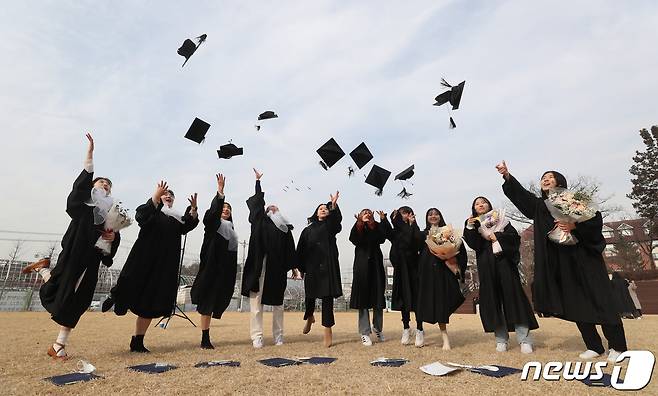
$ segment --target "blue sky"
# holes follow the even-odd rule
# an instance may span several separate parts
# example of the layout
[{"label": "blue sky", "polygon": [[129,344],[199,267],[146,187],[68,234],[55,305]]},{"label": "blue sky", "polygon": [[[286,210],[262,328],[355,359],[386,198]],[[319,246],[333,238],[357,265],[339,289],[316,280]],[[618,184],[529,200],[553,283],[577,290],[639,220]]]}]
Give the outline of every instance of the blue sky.
[{"label": "blue sky", "polygon": [[[557,169],[570,176],[587,175],[601,180],[604,193],[633,213],[625,194],[631,190],[628,171],[634,151],[642,148],[637,130],[657,123],[658,3],[647,1],[624,3],[609,1],[548,1],[454,2],[450,1],[364,2],[228,2],[29,1],[5,3],[0,12],[3,60],[0,64],[0,118],[3,141],[0,174],[3,183],[0,220],[1,230],[64,233],[69,220],[64,212],[66,196],[82,165],[86,144],[83,133],[90,130],[96,139],[96,174],[112,177],[115,195],[133,210],[150,196],[158,180],[166,179],[178,195],[177,206],[182,206],[186,194],[198,191],[201,211],[207,208],[215,189],[214,172],[227,174],[227,200],[232,203],[240,239],[248,239],[246,200],[253,190],[253,166],[262,171],[267,202],[278,204],[295,224],[297,237],[315,206],[339,189],[345,219],[339,241],[344,276],[351,274],[353,248],[347,240],[354,213],[365,207],[387,211],[406,203],[422,214],[430,206],[438,206],[451,224],[462,225],[474,196],[487,195],[495,204],[504,202],[494,164],[505,158],[513,174],[523,181],[536,180],[545,169]],[[348,157],[325,173],[317,164],[316,148],[333,136],[347,153],[364,140],[375,156],[374,163],[395,173],[415,163],[411,200],[403,201],[395,195],[403,187],[390,179],[383,197],[376,197],[360,176],[347,178]],[[448,109],[431,106],[440,89],[441,76],[454,83],[467,80],[460,109],[452,113],[459,128],[447,129]],[[213,124],[204,145],[199,146],[182,138],[195,116]],[[181,70],[183,59],[175,53],[184,39],[208,33],[208,40]],[[228,161],[217,159],[215,150],[231,138],[246,154]],[[200,248],[202,228],[190,233],[187,258],[193,261]],[[273,109],[281,117],[265,124],[259,133],[253,127],[258,113]],[[48,244],[26,241],[23,256],[28,259]],[[45,239],[38,235],[1,233],[2,238]],[[291,180],[312,190],[282,192]],[[136,225],[123,232],[126,242],[135,240],[138,230]],[[8,255],[12,243],[0,240],[0,257]],[[125,243],[116,264],[124,263],[130,243]]]}]

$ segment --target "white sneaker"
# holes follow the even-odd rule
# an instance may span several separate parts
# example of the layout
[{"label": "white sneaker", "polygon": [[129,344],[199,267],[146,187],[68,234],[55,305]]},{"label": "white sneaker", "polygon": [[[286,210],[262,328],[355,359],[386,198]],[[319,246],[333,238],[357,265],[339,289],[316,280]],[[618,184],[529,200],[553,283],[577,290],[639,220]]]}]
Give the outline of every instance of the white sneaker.
[{"label": "white sneaker", "polygon": [[580,354],[579,357],[582,359],[592,359],[596,358],[600,356],[600,354],[592,350],[586,350],[586,351]]},{"label": "white sneaker", "polygon": [[283,336],[278,336],[277,338],[276,336],[274,340],[275,346],[282,346],[284,343]]},{"label": "white sneaker", "polygon": [[263,340],[262,336],[259,336],[253,340],[252,343],[253,347],[257,349],[259,349],[263,347]]},{"label": "white sneaker", "polygon": [[401,341],[402,346],[403,345],[408,345],[410,342],[410,329],[403,329]]},{"label": "white sneaker", "polygon": [[496,342],[496,351],[499,352],[506,352],[507,350],[507,343],[502,343],[498,342],[497,344]]},{"label": "white sneaker", "polygon": [[385,340],[385,338],[383,332],[374,330],[376,331],[374,331],[376,339],[379,342],[384,342]]},{"label": "white sneaker", "polygon": [[367,335],[361,335],[361,340],[363,345],[366,346],[372,346],[372,342],[371,338]]},{"label": "white sneaker", "polygon": [[533,348],[531,344],[529,343],[525,343],[525,342],[520,344],[521,353],[525,354],[529,354],[533,353]]},{"label": "white sneaker", "polygon": [[423,347],[424,345],[424,332],[421,330],[416,330],[415,346],[418,347]]},{"label": "white sneaker", "polygon": [[609,352],[607,359],[610,362],[616,362],[617,358],[620,356],[621,352],[619,352],[611,348],[610,347]]}]

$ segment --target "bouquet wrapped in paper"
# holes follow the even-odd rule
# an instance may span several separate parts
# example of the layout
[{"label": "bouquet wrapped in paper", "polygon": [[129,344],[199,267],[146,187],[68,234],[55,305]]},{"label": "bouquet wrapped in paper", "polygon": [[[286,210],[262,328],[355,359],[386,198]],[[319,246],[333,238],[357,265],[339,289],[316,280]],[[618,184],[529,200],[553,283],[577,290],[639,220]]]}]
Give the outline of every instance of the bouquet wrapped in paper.
[{"label": "bouquet wrapped in paper", "polygon": [[[106,232],[111,230],[116,232],[129,226],[132,224],[133,220],[128,214],[128,210],[121,205],[121,202],[115,200],[107,213],[104,224],[104,228]],[[112,242],[104,239],[100,236],[95,245],[104,255],[110,255]]]},{"label": "bouquet wrapped in paper", "polygon": [[481,215],[476,218],[480,223],[480,226],[478,230],[482,237],[489,240],[494,233],[502,231],[509,223],[509,220],[506,218],[504,209],[494,209],[482,215]]},{"label": "bouquet wrapped in paper", "polygon": [[436,226],[432,226],[429,231],[427,236],[426,243],[431,253],[445,261],[447,266],[455,273],[459,272],[456,260],[453,259],[459,252],[462,244],[461,233],[457,230],[453,229],[452,225],[447,225],[442,227]]},{"label": "bouquet wrapped in paper", "polygon": [[[545,202],[547,208],[556,221],[576,223],[586,221],[594,217],[597,211],[596,205],[592,201],[592,197],[585,193],[578,191],[574,191],[559,187],[551,189]],[[577,238],[567,231],[563,231],[556,225],[548,234],[549,240],[559,244],[568,245],[574,245],[578,243]]]}]

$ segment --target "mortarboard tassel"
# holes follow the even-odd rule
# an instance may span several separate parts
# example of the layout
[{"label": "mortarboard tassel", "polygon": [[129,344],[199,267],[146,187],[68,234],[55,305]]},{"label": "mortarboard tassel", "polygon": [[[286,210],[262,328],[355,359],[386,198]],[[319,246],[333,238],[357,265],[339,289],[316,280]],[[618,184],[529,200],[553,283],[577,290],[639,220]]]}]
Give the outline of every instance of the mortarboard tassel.
[{"label": "mortarboard tassel", "polygon": [[349,166],[348,167],[348,177],[352,177],[354,175],[355,171],[353,167]]},{"label": "mortarboard tassel", "polygon": [[456,128],[456,124],[453,119],[454,118],[450,117],[449,122],[450,124],[449,125],[450,129],[454,129]]},{"label": "mortarboard tassel", "polygon": [[402,198],[405,199],[407,199],[412,195],[414,194],[407,192],[406,188],[403,188],[401,192],[398,194],[397,195]]},{"label": "mortarboard tassel", "polygon": [[319,161],[320,167],[321,165],[324,170],[328,170],[328,167],[324,161]]},{"label": "mortarboard tassel", "polygon": [[375,192],[375,195],[380,196],[382,196],[383,193],[383,189],[378,188]]},{"label": "mortarboard tassel", "polygon": [[441,85],[447,88],[452,88],[452,85],[447,82],[443,77],[441,80]]}]

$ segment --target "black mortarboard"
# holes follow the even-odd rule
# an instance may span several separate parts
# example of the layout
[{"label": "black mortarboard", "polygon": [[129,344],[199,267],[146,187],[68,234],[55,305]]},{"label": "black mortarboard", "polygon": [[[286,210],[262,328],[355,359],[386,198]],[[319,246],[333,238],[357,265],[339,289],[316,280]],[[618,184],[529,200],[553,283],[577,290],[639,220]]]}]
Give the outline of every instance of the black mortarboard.
[{"label": "black mortarboard", "polygon": [[398,174],[399,175],[396,175],[394,180],[406,180],[410,178],[414,175],[414,171],[415,165],[412,165],[406,169]]},{"label": "black mortarboard", "polygon": [[453,86],[448,83],[442,78],[442,85],[447,88],[450,88],[450,90],[442,93],[435,98],[436,103],[433,105],[440,106],[449,101],[452,106],[452,109],[455,110],[459,108],[461,98],[465,84],[465,81],[462,81],[459,85]]},{"label": "black mortarboard", "polygon": [[243,155],[243,148],[239,148],[235,145],[232,143],[231,143],[224,145],[220,146],[220,148],[217,152],[219,158],[229,159],[233,157],[234,156]]},{"label": "black mortarboard", "polygon": [[349,154],[358,167],[360,169],[364,167],[373,157],[372,153],[370,151],[363,141],[360,145],[359,145]]},{"label": "black mortarboard", "polygon": [[177,51],[178,54],[185,57],[185,61],[182,66],[184,66],[200,45],[206,40],[207,36],[206,34],[202,34],[202,35],[195,38],[198,39],[198,44],[195,44],[193,40],[189,39],[185,40],[182,45]]},{"label": "black mortarboard", "polygon": [[319,163],[326,169],[330,168],[342,158],[344,157],[345,153],[337,143],[334,138],[332,138],[328,141],[318,149],[317,148],[317,152],[323,160]]},{"label": "black mortarboard", "polygon": [[185,139],[186,138],[200,144],[205,138],[205,136],[208,131],[210,127],[210,124],[196,117],[185,135]]},{"label": "black mortarboard", "polygon": [[376,165],[373,165],[372,169],[366,178],[365,183],[373,186],[377,188],[376,195],[381,195],[383,191],[383,188],[391,174],[391,172]]},{"label": "black mortarboard", "polygon": [[265,111],[258,116],[258,120],[263,120],[275,118],[278,118],[278,115],[272,111]]}]

